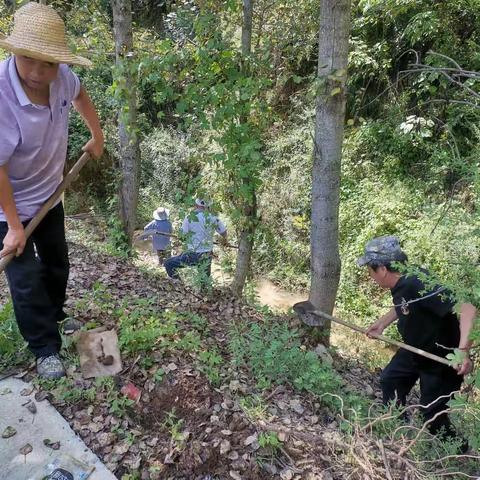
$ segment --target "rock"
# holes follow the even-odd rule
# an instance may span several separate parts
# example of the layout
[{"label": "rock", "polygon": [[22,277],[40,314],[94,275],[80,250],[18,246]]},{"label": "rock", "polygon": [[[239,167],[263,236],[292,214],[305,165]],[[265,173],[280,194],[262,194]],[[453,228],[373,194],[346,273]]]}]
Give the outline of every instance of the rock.
[{"label": "rock", "polygon": [[230,477],[234,479],[235,480],[242,480],[242,478],[239,472],[237,471],[231,470],[229,473]]},{"label": "rock", "polygon": [[324,363],[331,365],[333,364],[333,359],[327,348],[322,344],[318,344],[315,349],[314,352],[321,360]]},{"label": "rock", "polygon": [[277,435],[280,442],[285,442],[287,439],[287,434],[284,432],[279,432],[278,435]]},{"label": "rock", "polygon": [[365,393],[368,397],[375,398],[375,393],[373,389],[370,385],[366,385],[364,391],[365,389]]},{"label": "rock", "polygon": [[227,440],[223,440],[220,444],[220,453],[221,455],[225,455],[227,453],[231,450],[231,445],[229,441]]},{"label": "rock", "polygon": [[294,476],[294,474],[292,470],[288,468],[284,468],[280,473],[280,478],[283,480],[292,480]]}]

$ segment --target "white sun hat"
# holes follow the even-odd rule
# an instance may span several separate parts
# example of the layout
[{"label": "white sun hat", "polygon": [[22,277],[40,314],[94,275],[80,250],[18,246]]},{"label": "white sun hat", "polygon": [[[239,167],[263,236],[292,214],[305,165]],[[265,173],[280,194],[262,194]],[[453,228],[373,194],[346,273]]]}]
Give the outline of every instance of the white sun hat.
[{"label": "white sun hat", "polygon": [[153,218],[156,220],[165,220],[168,218],[169,214],[169,210],[163,207],[158,207],[153,213]]},{"label": "white sun hat", "polygon": [[62,63],[88,67],[92,66],[92,62],[85,58],[74,54],[68,46],[65,34],[65,26],[62,19],[53,8],[35,2],[31,2],[18,9],[14,16],[14,23],[12,32],[8,37],[0,36],[0,47],[15,54],[21,55],[53,63]]}]

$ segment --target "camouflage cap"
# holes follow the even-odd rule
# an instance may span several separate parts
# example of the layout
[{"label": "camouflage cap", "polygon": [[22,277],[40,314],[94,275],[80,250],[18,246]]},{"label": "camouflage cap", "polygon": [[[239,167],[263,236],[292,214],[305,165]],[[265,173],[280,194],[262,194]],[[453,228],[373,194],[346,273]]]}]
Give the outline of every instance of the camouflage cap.
[{"label": "camouflage cap", "polygon": [[357,260],[357,266],[365,266],[372,262],[382,264],[397,261],[402,261],[406,259],[406,254],[401,250],[399,239],[394,236],[382,236],[371,240],[366,244],[364,255]]}]

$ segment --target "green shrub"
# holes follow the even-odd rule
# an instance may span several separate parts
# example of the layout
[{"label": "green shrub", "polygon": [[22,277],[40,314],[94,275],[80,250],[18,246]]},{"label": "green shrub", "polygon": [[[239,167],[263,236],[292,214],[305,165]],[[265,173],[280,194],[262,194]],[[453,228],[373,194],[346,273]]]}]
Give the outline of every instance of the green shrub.
[{"label": "green shrub", "polygon": [[[298,332],[290,330],[286,325],[277,323],[268,323],[263,325],[253,324],[244,333],[237,327],[232,330],[231,335],[230,346],[234,363],[239,366],[244,365],[251,371],[259,386],[265,388],[273,384],[289,383],[300,391],[306,391],[319,396],[328,392],[338,392],[342,384],[340,377],[330,366],[323,364],[313,352],[302,350]],[[331,403],[331,398],[325,397],[325,403]]]}]

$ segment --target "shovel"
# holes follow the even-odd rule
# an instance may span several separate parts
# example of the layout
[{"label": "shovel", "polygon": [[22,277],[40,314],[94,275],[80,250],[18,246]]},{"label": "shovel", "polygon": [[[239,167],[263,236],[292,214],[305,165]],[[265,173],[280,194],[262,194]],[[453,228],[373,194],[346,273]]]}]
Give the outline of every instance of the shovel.
[{"label": "shovel", "polygon": [[[27,240],[49,211],[53,207],[65,190],[77,177],[80,171],[90,158],[91,157],[86,151],[75,164],[51,196],[32,219],[25,228],[25,233]],[[8,264],[15,256],[15,252],[6,255],[0,259],[0,272],[2,272]]]},{"label": "shovel", "polygon": [[[310,326],[323,326],[326,320],[342,325],[365,335],[367,330],[325,313],[316,309],[312,303],[308,301],[301,301],[292,306],[295,312],[303,322]],[[384,342],[412,352],[448,366],[452,366],[452,363],[445,358],[436,355],[404,343],[389,338],[382,335],[378,335],[373,337]]]}]

